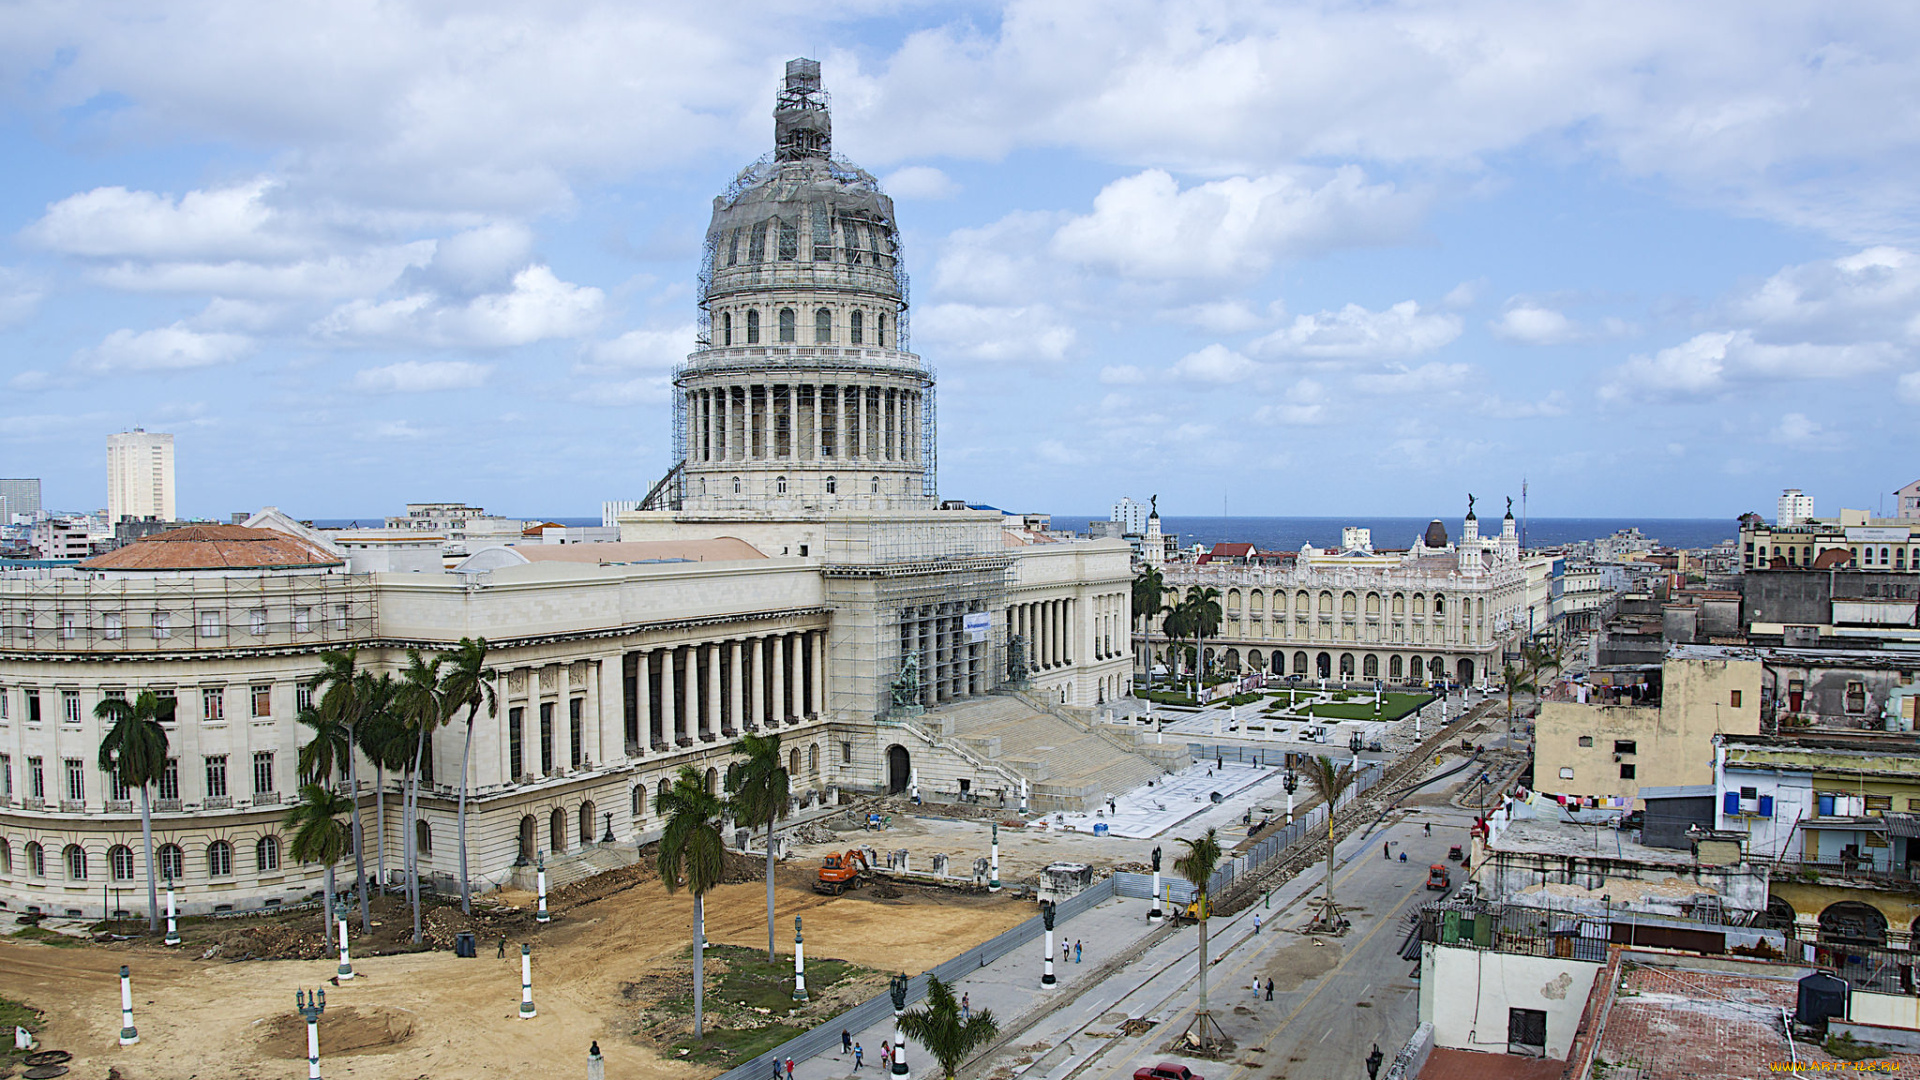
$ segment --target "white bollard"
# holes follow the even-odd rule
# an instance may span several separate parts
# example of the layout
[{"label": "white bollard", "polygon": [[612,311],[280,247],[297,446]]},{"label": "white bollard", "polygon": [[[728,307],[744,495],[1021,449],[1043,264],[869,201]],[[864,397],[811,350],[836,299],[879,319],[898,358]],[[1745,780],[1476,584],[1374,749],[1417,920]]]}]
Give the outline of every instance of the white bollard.
[{"label": "white bollard", "polygon": [[1024,816],[1029,813],[1029,788],[1028,781],[1024,778],[1020,778],[1020,813]]},{"label": "white bollard", "polygon": [[991,857],[989,888],[991,892],[997,892],[1001,890],[999,875],[999,862],[998,823],[994,822],[992,826]]},{"label": "white bollard", "polygon": [[1052,986],[1056,984],[1056,977],[1054,971],[1054,951],[1055,931],[1049,927],[1045,932],[1045,949],[1042,986]]},{"label": "white bollard", "polygon": [[547,903],[547,876],[544,867],[544,859],[542,855],[537,862],[537,875],[538,905],[536,917],[536,921],[543,924],[550,921]]},{"label": "white bollard", "polygon": [[1148,914],[1149,923],[1160,923],[1164,916],[1160,906],[1161,888],[1161,871],[1156,868],[1153,872],[1152,899],[1152,905]]},{"label": "white bollard", "polygon": [[518,1016],[523,1019],[531,1019],[537,1015],[532,996],[530,955],[531,945],[523,942],[522,951],[522,999]]},{"label": "white bollard", "polygon": [[307,1023],[307,1034],[309,1073],[309,1080],[321,1080],[321,1075],[319,1067],[319,1047],[317,1033],[317,1013],[308,1016]]},{"label": "white bollard", "polygon": [[120,969],[120,980],[122,1025],[119,1035],[119,1044],[123,1046],[134,1045],[139,1041],[138,1033],[133,1023],[130,984],[130,972],[128,966],[122,965]]},{"label": "white bollard", "polygon": [[339,930],[339,960],[337,976],[342,983],[354,978],[354,972],[351,965],[349,953],[347,918],[341,918],[336,920]]},{"label": "white bollard", "polygon": [[596,1040],[591,1044],[588,1060],[588,1068],[587,1072],[588,1080],[605,1080],[605,1064]]},{"label": "white bollard", "polygon": [[801,917],[795,916],[795,985],[793,995],[793,1001],[804,1003],[810,999],[805,984],[804,947],[801,926]]},{"label": "white bollard", "polygon": [[167,882],[167,928],[164,940],[164,944],[168,946],[176,946],[182,943],[177,928],[175,896],[172,880],[169,875]]}]

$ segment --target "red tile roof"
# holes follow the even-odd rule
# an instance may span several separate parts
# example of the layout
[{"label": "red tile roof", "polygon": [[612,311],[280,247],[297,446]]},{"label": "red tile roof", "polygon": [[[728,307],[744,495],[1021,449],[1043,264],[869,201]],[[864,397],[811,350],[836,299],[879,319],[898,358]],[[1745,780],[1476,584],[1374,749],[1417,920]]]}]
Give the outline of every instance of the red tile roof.
[{"label": "red tile roof", "polygon": [[1434,1048],[1417,1080],[1561,1080],[1567,1066],[1564,1061],[1442,1048]]},{"label": "red tile roof", "polygon": [[236,525],[192,525],[157,534],[81,562],[81,569],[150,572],[201,570],[318,568],[344,565],[340,557],[301,538],[270,529],[252,528]]}]

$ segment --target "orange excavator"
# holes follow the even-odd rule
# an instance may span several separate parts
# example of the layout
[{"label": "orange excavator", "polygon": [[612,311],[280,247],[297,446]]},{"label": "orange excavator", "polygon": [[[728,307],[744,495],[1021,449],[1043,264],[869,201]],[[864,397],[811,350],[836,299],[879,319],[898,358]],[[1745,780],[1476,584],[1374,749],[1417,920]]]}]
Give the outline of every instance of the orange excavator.
[{"label": "orange excavator", "polygon": [[841,854],[830,854],[825,857],[814,886],[815,891],[822,894],[837,896],[858,884],[860,873],[870,871],[869,866],[863,854],[857,850],[849,850]]}]

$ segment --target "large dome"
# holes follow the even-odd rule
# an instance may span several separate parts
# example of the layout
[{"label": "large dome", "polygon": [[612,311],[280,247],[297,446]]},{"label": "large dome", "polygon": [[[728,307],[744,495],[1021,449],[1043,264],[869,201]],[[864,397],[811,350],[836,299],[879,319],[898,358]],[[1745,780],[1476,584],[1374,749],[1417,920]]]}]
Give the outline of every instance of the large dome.
[{"label": "large dome", "polygon": [[80,563],[82,570],[169,573],[200,571],[321,569],[343,566],[345,560],[298,537],[270,529],[230,525],[192,525],[152,535]]}]

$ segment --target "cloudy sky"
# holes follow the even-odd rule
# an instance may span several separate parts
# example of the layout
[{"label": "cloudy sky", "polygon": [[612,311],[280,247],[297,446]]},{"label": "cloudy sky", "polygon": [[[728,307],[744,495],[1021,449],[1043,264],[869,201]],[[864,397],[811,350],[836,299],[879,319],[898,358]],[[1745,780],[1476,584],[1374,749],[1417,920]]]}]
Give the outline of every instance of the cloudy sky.
[{"label": "cloudy sky", "polygon": [[1455,514],[1466,490],[1495,498],[1530,480],[1535,515],[1727,516],[1771,506],[1780,486],[1806,487],[1823,511],[1867,505],[1920,474],[1909,411],[1920,402],[1920,9],[1910,4],[1485,0],[1286,4],[1044,0],[990,4],[325,3],[22,3],[0,10],[0,476],[41,475],[56,507],[104,504],[104,435],[135,424],[177,433],[181,512],[208,516],[272,503],[303,516],[379,515],[409,500],[460,499],[515,514],[594,515],[602,498],[638,498],[668,466],[668,371],[693,345],[693,279],[711,197],[771,142],[771,99],[786,58],[818,56],[834,101],[835,149],[881,176],[901,211],[913,284],[912,345],[939,370],[942,495],[1061,513],[1098,511],[1124,492],[1195,514]]}]

